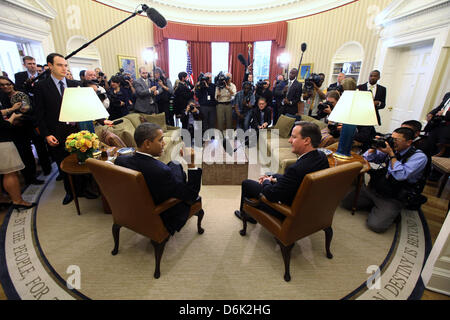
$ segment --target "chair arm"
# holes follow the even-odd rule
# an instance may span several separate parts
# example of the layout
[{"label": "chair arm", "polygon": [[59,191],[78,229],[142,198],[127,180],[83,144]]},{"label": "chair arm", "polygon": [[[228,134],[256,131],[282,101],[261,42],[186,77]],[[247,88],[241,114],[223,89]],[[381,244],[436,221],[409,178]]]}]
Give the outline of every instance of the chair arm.
[{"label": "chair arm", "polygon": [[255,207],[256,207],[260,204],[261,200],[260,198],[256,199],[251,199],[244,197],[244,202],[250,206]]},{"label": "chair arm", "polygon": [[177,204],[181,202],[181,200],[179,199],[174,198],[170,198],[167,200],[155,207],[154,211],[155,212],[153,213],[158,215],[170,208]]},{"label": "chair arm", "polygon": [[284,204],[277,203],[269,201],[264,195],[260,195],[262,196],[260,198],[263,203],[269,206],[277,211],[282,214],[288,217],[293,215],[290,207]]}]

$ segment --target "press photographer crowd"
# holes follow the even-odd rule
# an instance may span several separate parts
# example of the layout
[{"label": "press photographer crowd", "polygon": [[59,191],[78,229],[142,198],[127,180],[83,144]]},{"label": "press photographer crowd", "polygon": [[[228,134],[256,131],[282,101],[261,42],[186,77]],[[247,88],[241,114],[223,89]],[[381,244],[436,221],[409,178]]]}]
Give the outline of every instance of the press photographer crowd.
[{"label": "press photographer crowd", "polygon": [[[298,68],[292,68],[286,77],[280,73],[272,83],[266,77],[255,79],[251,64],[247,63],[244,79],[234,79],[230,72],[221,72],[215,76],[206,70],[191,84],[188,73],[181,71],[174,83],[167,77],[165,70],[143,66],[138,69],[139,77],[134,81],[132,75],[121,69],[115,74],[108,76],[100,69],[80,71],[80,81],[74,80],[64,56],[50,53],[44,66],[38,65],[33,57],[27,56],[23,58],[24,71],[9,77],[5,74],[0,77],[1,113],[0,153],[9,155],[0,166],[2,178],[1,202],[5,205],[12,205],[16,208],[29,208],[35,205],[22,199],[20,173],[23,178],[22,184],[44,184],[36,177],[42,172],[44,176],[51,174],[51,165],[54,160],[59,168],[61,163],[68,154],[64,147],[67,136],[82,129],[93,131],[95,125],[115,126],[114,121],[130,113],[153,114],[164,113],[166,124],[172,126],[180,125],[194,136],[194,130],[201,123],[202,132],[214,128],[219,130],[238,129],[259,131],[275,125],[281,116],[301,121],[321,122],[327,124],[321,132],[320,148],[332,147],[338,143],[343,125],[327,120],[345,90],[371,91],[379,126],[383,120],[378,112],[386,106],[386,88],[378,84],[381,74],[376,70],[371,71],[367,82],[357,85],[355,79],[341,72],[337,77],[337,81],[326,87],[324,83],[326,75],[322,73],[311,73],[302,83],[298,79]],[[370,183],[362,186],[356,208],[369,209],[368,227],[377,232],[383,232],[394,222],[402,208],[417,208],[427,200],[421,194],[427,180],[439,180],[440,174],[431,169],[431,156],[449,157],[450,123],[450,93],[446,93],[441,103],[428,114],[424,128],[418,119],[409,119],[391,133],[381,133],[373,126],[357,126],[353,141],[352,150],[375,164],[370,171]],[[63,123],[57,120],[65,88],[78,86],[93,88],[109,114],[108,119],[99,119],[83,128],[78,123]],[[73,197],[67,175],[61,169],[57,180],[63,180],[66,192],[63,204],[71,202]],[[93,198],[99,196],[80,186],[79,196]],[[343,201],[344,207],[352,208],[353,190]],[[38,159],[33,155],[33,145]]]}]

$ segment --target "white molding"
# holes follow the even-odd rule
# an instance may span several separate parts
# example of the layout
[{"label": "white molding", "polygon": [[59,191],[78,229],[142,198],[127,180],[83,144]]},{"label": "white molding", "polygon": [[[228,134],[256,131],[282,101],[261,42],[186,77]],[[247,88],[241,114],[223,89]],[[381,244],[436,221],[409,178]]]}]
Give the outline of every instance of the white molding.
[{"label": "white molding", "polygon": [[40,9],[34,6],[30,3],[26,1],[22,0],[2,0],[11,6],[16,7],[20,10],[24,11],[30,14],[33,14],[42,18],[51,19],[52,19],[56,18],[57,14],[56,10],[53,9],[46,1],[42,0],[34,0],[40,5]]},{"label": "white molding", "polygon": [[[156,0],[147,0],[148,5],[155,8],[159,12],[169,21],[203,25],[244,25],[261,24],[273,22],[289,20],[319,13],[353,2],[355,0],[278,0],[254,1],[241,1],[238,6],[235,1],[225,1],[218,6],[216,3],[204,1]],[[138,0],[114,0],[110,1],[102,0],[96,0],[103,4],[133,13],[142,1]]]}]

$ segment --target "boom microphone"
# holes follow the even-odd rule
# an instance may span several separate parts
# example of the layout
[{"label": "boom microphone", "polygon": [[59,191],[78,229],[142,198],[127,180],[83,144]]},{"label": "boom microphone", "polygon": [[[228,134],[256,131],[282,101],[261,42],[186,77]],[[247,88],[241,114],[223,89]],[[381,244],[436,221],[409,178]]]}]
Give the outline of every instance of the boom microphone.
[{"label": "boom microphone", "polygon": [[238,59],[241,63],[242,64],[246,67],[248,67],[248,63],[247,61],[242,54],[239,53],[238,55]]},{"label": "boom microphone", "polygon": [[159,28],[163,28],[167,25],[167,21],[166,20],[156,9],[148,7],[147,5],[143,4],[142,5],[142,10],[145,11],[149,19],[153,21]]},{"label": "boom microphone", "polygon": [[302,43],[301,46],[301,51],[304,52],[306,51],[307,45],[306,43]]}]

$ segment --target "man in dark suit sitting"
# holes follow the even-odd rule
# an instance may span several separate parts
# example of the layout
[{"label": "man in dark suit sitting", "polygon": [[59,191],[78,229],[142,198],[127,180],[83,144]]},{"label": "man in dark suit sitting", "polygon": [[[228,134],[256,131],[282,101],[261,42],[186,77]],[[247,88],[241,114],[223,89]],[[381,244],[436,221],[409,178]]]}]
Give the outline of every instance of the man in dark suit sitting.
[{"label": "man in dark suit sitting", "polygon": [[[137,147],[136,154],[129,156],[121,156],[116,159],[115,164],[141,172],[144,177],[155,204],[158,205],[170,198],[176,198],[183,201],[165,211],[160,216],[168,232],[172,235],[183,227],[188,218],[191,205],[197,200],[200,189],[202,171],[199,169],[188,170],[188,181],[186,184],[186,175],[179,163],[169,162],[167,165],[155,158],[160,156],[164,149],[163,131],[159,125],[152,123],[143,123],[135,129],[134,137]],[[193,163],[188,166],[193,168]]]},{"label": "man in dark suit sitting", "polygon": [[385,108],[386,102],[386,88],[378,84],[377,83],[380,78],[380,72],[377,70],[370,72],[369,81],[364,84],[358,86],[357,89],[361,91],[371,91],[373,96],[376,113],[379,125],[381,125],[381,119],[379,114],[379,110]]},{"label": "man in dark suit sitting", "polygon": [[[292,146],[292,152],[300,157],[295,164],[289,166],[284,174],[275,174],[271,176],[264,175],[260,177],[258,182],[253,180],[245,180],[242,182],[241,201],[240,210],[236,210],[235,215],[242,220],[242,215],[247,213],[242,211],[244,198],[258,198],[261,192],[270,202],[280,202],[287,205],[291,205],[300,186],[306,174],[328,168],[329,164],[326,156],[323,152],[316,150],[321,140],[321,133],[319,127],[315,124],[308,122],[301,121],[296,123],[291,135],[289,142]],[[281,220],[285,217],[271,208],[260,203],[261,208],[264,206],[264,210]],[[246,219],[252,223],[257,223],[253,218],[247,216]]]}]

